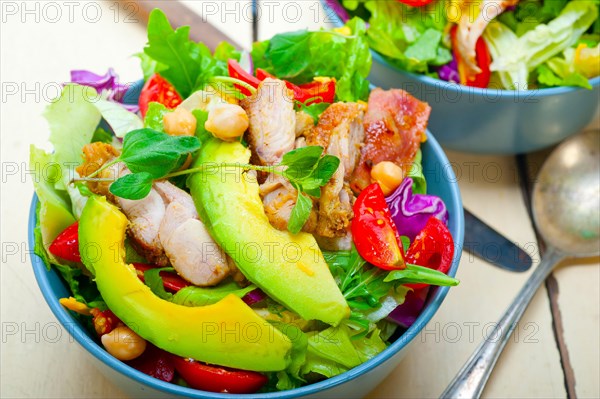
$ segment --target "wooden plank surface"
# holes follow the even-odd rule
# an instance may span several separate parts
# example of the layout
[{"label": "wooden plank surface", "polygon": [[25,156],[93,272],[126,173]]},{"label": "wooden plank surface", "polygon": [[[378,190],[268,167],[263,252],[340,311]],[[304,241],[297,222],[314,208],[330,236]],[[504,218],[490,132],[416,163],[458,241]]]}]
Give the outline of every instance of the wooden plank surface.
[{"label": "wooden plank surface", "polygon": [[[97,372],[86,353],[58,325],[37,288],[27,255],[26,223],[32,188],[31,176],[25,173],[30,143],[42,143],[48,138],[48,129],[41,115],[53,87],[68,79],[69,68],[83,68],[102,73],[112,65],[126,83],[140,78],[139,62],[131,55],[140,51],[146,40],[141,15],[127,15],[130,11],[123,6],[117,11],[113,2],[98,2],[101,12],[98,21],[76,12],[69,22],[65,5],[61,21],[52,22],[40,14],[39,22],[19,8],[15,15],[4,14],[0,26],[1,78],[4,97],[0,108],[1,156],[3,168],[0,210],[1,214],[2,264],[0,271],[0,302],[2,333],[0,356],[0,397],[71,398],[125,397],[123,392]],[[459,270],[460,286],[453,289],[427,329],[416,339],[405,359],[387,380],[371,394],[369,398],[437,397],[475,347],[488,327],[495,321],[514,296],[528,275],[504,272],[465,254]],[[518,335],[509,343],[484,393],[484,397],[565,397],[566,393],[559,353],[554,335],[550,303],[546,290],[541,289],[519,325]],[[558,284],[557,303],[561,310],[565,340],[574,372],[578,397],[600,397],[600,388],[597,377],[600,373],[599,292],[600,267],[597,258],[569,267],[562,267],[555,274]],[[513,157],[489,157],[450,153],[449,157],[462,173],[459,181],[465,205],[496,229],[536,254],[537,247],[516,177],[516,166]],[[260,15],[260,38],[266,38],[277,32],[308,27],[314,30],[328,22],[315,0],[296,2],[293,6],[278,3]],[[205,13],[208,20],[223,29],[243,46],[250,46],[251,23],[243,18],[237,19],[223,7],[216,13],[197,1],[187,1],[189,8]],[[18,92],[9,96],[5,89],[16,85]],[[293,14],[298,5],[301,11],[300,15]],[[245,0],[238,7],[248,7]],[[498,178],[492,171],[501,171]]]}]

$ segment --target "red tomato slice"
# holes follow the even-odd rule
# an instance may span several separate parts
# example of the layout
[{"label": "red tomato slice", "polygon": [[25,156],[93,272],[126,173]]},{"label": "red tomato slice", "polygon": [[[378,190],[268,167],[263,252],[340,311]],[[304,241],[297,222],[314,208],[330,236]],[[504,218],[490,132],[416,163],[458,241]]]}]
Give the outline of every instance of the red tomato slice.
[{"label": "red tomato slice", "polygon": [[421,7],[426,5],[432,2],[434,0],[397,0],[400,2],[409,6],[416,7]]},{"label": "red tomato slice", "polygon": [[[167,271],[163,271],[159,273],[163,281],[163,285],[165,289],[173,293],[177,292],[183,288],[188,286],[191,284],[176,274]],[[143,283],[144,281],[144,272],[157,267],[156,265],[152,265],[139,263],[133,263],[133,265],[138,272],[138,276]]]},{"label": "red tomato slice", "polygon": [[378,183],[373,183],[367,187],[360,193],[353,207],[354,215],[351,226],[354,243],[360,255],[368,262],[380,268],[387,270],[405,269],[405,265],[400,238],[395,225],[391,217],[390,212],[383,193]]},{"label": "red tomato slice", "polygon": [[267,383],[268,379],[265,375],[257,372],[231,369],[217,366],[213,366],[198,362],[191,359],[185,359],[178,356],[174,356],[174,362],[175,368],[188,385],[193,388],[213,392],[242,393],[254,393]]},{"label": "red tomato slice", "polygon": [[166,108],[172,109],[178,106],[183,100],[179,94],[178,94],[173,85],[157,74],[154,74],[145,84],[140,94],[138,104],[143,118],[147,111],[150,102],[157,102],[163,104]]},{"label": "red tomato slice", "polygon": [[75,222],[58,235],[56,238],[51,244],[48,249],[51,254],[57,257],[73,262],[80,262],[81,260],[79,249],[78,234],[78,222]]},{"label": "red tomato slice", "polygon": [[[447,273],[451,266],[454,253],[454,242],[451,234],[445,224],[435,217],[431,217],[423,229],[411,244],[406,254],[406,262],[434,269],[444,273]],[[427,284],[405,284],[414,289],[419,289],[428,286]]]}]

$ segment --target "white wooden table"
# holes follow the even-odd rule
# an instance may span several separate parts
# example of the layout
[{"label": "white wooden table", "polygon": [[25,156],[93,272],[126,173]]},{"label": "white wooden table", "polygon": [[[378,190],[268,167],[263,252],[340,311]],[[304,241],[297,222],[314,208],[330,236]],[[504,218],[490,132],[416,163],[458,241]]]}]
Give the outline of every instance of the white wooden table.
[{"label": "white wooden table", "polygon": [[[4,1],[0,2],[1,100],[1,163],[2,167],[1,216],[2,266],[0,270],[1,292],[1,329],[0,398],[93,398],[124,397],[123,393],[96,371],[85,352],[59,325],[42,298],[32,272],[27,241],[27,219],[33,187],[27,164],[30,143],[44,144],[49,133],[42,113],[47,102],[56,95],[59,84],[69,79],[69,69],[89,69],[101,74],[113,66],[125,82],[136,81],[141,75],[137,59],[131,55],[140,52],[146,40],[145,28],[134,8],[114,1],[76,2]],[[538,292],[501,358],[484,393],[485,397],[543,398],[567,397],[567,390],[579,397],[600,397],[599,375],[600,371],[600,266],[596,258],[557,270],[554,275],[557,285],[550,292],[544,287]],[[462,284],[452,290],[432,321],[418,337],[402,364],[371,394],[370,398],[437,397],[513,298],[528,275],[503,271],[464,253],[458,274]],[[537,259],[537,245],[516,175],[514,157],[482,156],[449,152],[448,156],[462,172],[459,182],[465,205],[499,231],[530,250]],[[317,1],[274,2],[262,11],[259,28],[261,40],[281,31],[305,28],[315,29],[328,23]],[[189,5],[244,46],[251,44],[251,27],[249,1],[207,2],[187,1]],[[499,180],[491,179],[483,172],[488,163],[496,163],[502,172]],[[600,128],[597,118],[593,126]]]}]

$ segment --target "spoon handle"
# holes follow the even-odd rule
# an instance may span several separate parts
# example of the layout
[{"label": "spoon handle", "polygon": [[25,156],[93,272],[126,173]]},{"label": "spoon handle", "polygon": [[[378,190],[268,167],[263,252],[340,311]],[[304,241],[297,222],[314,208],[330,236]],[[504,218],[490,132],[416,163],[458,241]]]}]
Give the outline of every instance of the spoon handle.
[{"label": "spoon handle", "polygon": [[555,265],[566,256],[552,248],[548,248],[544,258],[531,275],[523,287],[497,324],[492,333],[480,345],[447,388],[440,396],[440,398],[479,398],[497,360],[521,317],[540,285],[550,273]]}]

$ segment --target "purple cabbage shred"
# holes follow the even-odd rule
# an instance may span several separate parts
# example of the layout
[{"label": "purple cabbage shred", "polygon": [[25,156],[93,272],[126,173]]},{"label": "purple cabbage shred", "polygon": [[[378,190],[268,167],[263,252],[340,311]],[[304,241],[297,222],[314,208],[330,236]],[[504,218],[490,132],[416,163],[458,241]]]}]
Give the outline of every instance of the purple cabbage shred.
[{"label": "purple cabbage shred", "polygon": [[420,194],[413,194],[412,188],[413,184],[413,180],[407,176],[402,183],[386,200],[390,210],[392,218],[400,235],[407,236],[412,242],[425,226],[430,217],[436,217],[446,224],[448,221],[448,213],[445,205],[442,199],[434,195]]},{"label": "purple cabbage shred", "polygon": [[71,70],[71,82],[74,83],[94,88],[99,94],[107,95],[107,100],[118,103],[131,112],[136,112],[140,109],[137,105],[131,104],[124,104],[123,101],[125,94],[129,88],[128,85],[120,83],[118,79],[118,76],[112,68],[110,68],[105,75],[98,75],[90,71],[84,70]]}]

